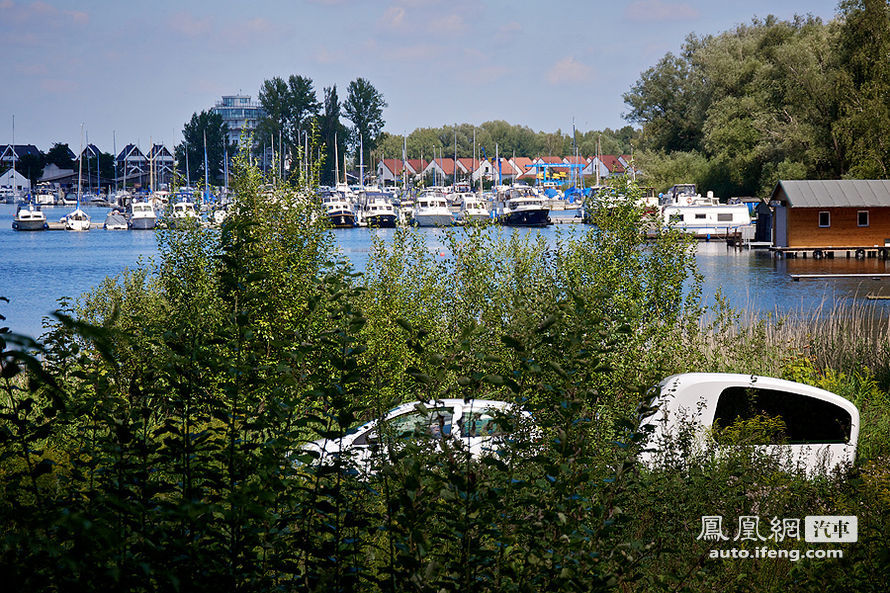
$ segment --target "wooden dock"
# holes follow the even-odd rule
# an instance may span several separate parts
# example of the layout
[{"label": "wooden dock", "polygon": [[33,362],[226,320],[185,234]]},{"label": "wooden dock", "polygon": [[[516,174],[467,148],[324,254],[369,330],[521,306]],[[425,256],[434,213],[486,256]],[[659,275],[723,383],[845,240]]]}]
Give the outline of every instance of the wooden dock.
[{"label": "wooden dock", "polygon": [[830,259],[839,258],[854,259],[872,259],[877,258],[883,260],[890,258],[890,245],[886,246],[835,246],[787,247],[774,247],[770,248],[775,257],[791,259],[795,258]]},{"label": "wooden dock", "polygon": [[826,273],[824,274],[790,274],[791,279],[795,281],[815,279],[832,279],[851,278],[872,279],[876,280],[890,278],[890,273]]}]

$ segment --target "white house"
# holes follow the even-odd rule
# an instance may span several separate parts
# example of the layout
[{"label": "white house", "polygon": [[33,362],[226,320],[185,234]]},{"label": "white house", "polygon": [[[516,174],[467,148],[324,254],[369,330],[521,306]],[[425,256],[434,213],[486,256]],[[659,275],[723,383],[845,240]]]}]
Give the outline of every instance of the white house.
[{"label": "white house", "polygon": [[31,185],[29,180],[18,172],[11,168],[0,176],[0,186],[11,189],[21,195],[28,193],[31,189]]}]

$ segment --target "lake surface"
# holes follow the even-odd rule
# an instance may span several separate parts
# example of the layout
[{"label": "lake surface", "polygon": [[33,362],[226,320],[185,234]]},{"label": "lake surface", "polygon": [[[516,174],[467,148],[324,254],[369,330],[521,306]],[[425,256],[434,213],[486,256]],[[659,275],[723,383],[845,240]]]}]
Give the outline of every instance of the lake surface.
[{"label": "lake surface", "polygon": [[[150,231],[107,231],[99,229],[82,233],[62,231],[16,232],[10,228],[15,210],[14,205],[0,204],[0,295],[10,299],[10,303],[0,302],[0,313],[8,318],[3,323],[16,332],[36,336],[42,333],[42,319],[55,309],[59,298],[80,296],[104,279],[158,255],[155,234]],[[721,243],[700,243],[696,253],[697,266],[704,277],[703,294],[713,303],[713,295],[719,290],[733,308],[751,312],[791,312],[830,308],[838,301],[868,302],[884,315],[890,308],[890,301],[865,301],[867,294],[890,295],[890,280],[847,279],[792,281],[789,274],[824,273],[890,273],[890,263],[878,260],[829,259],[774,259],[768,252],[730,249]],[[372,233],[385,239],[392,236],[393,230],[356,228],[332,231],[340,249],[358,271],[364,270],[369,258]],[[545,229],[505,229],[505,232],[541,232],[548,236],[584,229],[573,225],[556,225]],[[423,228],[430,250],[442,250],[439,230]],[[45,207],[48,221],[56,221],[70,211],[71,207]],[[95,222],[103,222],[109,208],[85,207]]]}]

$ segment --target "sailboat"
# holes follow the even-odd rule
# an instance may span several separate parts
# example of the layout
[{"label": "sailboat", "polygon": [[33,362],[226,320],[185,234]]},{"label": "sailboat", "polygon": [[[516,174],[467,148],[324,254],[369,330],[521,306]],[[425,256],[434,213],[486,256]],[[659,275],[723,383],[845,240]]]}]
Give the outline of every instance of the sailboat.
[{"label": "sailboat", "polygon": [[66,230],[79,231],[88,231],[91,227],[91,220],[89,215],[80,208],[80,202],[82,198],[82,162],[84,157],[83,148],[83,123],[81,129],[81,149],[79,161],[78,179],[77,202],[76,209],[60,220],[64,225]]}]

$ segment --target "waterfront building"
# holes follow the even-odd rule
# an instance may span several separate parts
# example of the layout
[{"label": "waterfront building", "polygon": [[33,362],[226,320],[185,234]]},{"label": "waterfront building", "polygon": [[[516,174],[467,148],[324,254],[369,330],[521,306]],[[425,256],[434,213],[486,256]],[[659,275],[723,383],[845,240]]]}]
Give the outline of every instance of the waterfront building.
[{"label": "waterfront building", "polygon": [[0,187],[6,189],[10,189],[21,196],[27,194],[31,189],[30,181],[20,173],[10,168],[0,176]]},{"label": "waterfront building", "polygon": [[162,144],[154,144],[151,148],[147,156],[149,167],[153,169],[155,189],[160,187],[169,186],[173,179],[175,164],[175,159],[172,153]]},{"label": "waterfront building", "polygon": [[42,152],[35,146],[30,144],[24,145],[0,145],[0,164],[7,166],[12,166],[13,160],[20,161],[25,156],[42,156]]},{"label": "waterfront building", "polygon": [[890,246],[890,180],[796,180],[778,182],[770,197],[770,204],[773,209],[773,243],[776,248],[842,249],[847,248],[884,248]]},{"label": "waterfront building", "polygon": [[210,110],[221,115],[224,122],[228,127],[228,139],[230,143],[238,143],[242,132],[251,133],[256,129],[259,120],[266,114],[261,105],[252,101],[251,95],[225,95]]},{"label": "waterfront building", "polygon": [[149,173],[148,165],[148,161],[145,156],[135,144],[127,144],[116,157],[117,163],[117,184],[123,187],[130,187],[147,185]]}]

